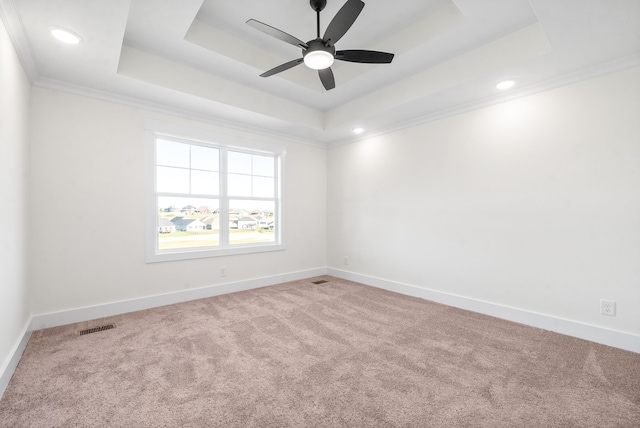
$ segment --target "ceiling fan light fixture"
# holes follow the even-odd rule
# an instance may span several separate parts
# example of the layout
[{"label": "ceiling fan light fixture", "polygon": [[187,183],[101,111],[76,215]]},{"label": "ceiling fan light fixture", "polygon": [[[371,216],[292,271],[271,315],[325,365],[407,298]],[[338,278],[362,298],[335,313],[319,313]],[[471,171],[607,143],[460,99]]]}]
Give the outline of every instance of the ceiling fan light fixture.
[{"label": "ceiling fan light fixture", "polygon": [[326,51],[322,50],[315,50],[306,53],[304,57],[304,62],[306,66],[312,69],[318,70],[322,70],[328,68],[333,64],[334,60],[334,55]]}]

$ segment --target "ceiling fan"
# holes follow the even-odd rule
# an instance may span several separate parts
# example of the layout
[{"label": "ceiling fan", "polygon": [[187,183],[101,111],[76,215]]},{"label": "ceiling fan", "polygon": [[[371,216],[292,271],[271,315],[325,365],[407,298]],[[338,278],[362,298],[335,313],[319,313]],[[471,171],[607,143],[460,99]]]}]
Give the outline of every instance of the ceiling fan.
[{"label": "ceiling fan", "polygon": [[261,74],[260,77],[268,77],[294,67],[304,62],[307,67],[318,70],[320,79],[325,89],[330,90],[336,87],[333,73],[330,67],[335,59],[349,62],[378,64],[389,63],[393,60],[394,54],[367,50],[344,50],[336,51],[335,44],[348,31],[359,15],[365,4],[360,0],[348,0],[338,12],[328,26],[323,37],[320,37],[320,13],[326,6],[328,0],[310,0],[311,8],[317,13],[317,38],[306,43],[280,30],[253,19],[247,20],[247,24],[271,36],[302,49],[302,58],[296,59],[280,65]]}]

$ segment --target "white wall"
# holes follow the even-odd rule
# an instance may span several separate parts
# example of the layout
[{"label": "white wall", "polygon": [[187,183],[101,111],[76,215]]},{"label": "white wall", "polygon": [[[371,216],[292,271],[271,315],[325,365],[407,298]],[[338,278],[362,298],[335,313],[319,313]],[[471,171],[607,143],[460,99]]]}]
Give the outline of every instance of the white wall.
[{"label": "white wall", "polygon": [[[372,278],[415,286],[622,332],[640,335],[640,69],[635,68],[452,117],[329,150],[328,191],[329,267]],[[617,317],[599,315],[600,298],[617,300]]]},{"label": "white wall", "polygon": [[[144,213],[144,121],[153,119],[248,137],[243,133],[141,109],[40,88],[31,89],[5,32],[0,30],[1,205],[0,224],[7,225],[1,241],[0,362],[8,360],[31,314],[43,314],[319,268],[330,267],[616,330],[640,335],[640,185],[640,70],[636,68],[330,150],[258,136],[287,147],[286,214],[288,221],[287,251],[155,264],[145,264]],[[601,297],[618,301],[618,315],[610,318],[598,314],[598,303]],[[227,267],[227,277],[218,277],[220,266]]]},{"label": "white wall", "polygon": [[2,375],[19,343],[27,325],[30,314],[30,294],[26,275],[27,203],[28,117],[30,85],[4,26],[0,20],[0,225],[1,229],[0,236],[0,375]]},{"label": "white wall", "polygon": [[[32,94],[31,204],[33,208],[30,223],[32,238],[30,256],[34,294],[34,314],[43,314],[209,286],[326,267],[326,149],[258,136],[253,137],[285,146],[287,150],[285,189],[286,195],[287,249],[283,251],[227,257],[145,264],[145,119],[154,119],[196,128],[229,133],[233,131],[127,106],[34,87]],[[225,266],[227,277],[219,277],[219,268]]]}]

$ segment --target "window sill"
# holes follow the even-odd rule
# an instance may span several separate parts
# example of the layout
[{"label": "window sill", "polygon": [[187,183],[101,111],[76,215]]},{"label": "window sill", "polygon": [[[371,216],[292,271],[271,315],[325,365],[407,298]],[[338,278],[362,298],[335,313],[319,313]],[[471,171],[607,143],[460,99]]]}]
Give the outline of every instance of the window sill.
[{"label": "window sill", "polygon": [[233,247],[216,249],[181,249],[173,251],[169,250],[147,254],[146,259],[146,263],[168,262],[173,261],[187,260],[237,255],[277,251],[282,251],[286,249],[284,244],[263,244],[239,245]]}]

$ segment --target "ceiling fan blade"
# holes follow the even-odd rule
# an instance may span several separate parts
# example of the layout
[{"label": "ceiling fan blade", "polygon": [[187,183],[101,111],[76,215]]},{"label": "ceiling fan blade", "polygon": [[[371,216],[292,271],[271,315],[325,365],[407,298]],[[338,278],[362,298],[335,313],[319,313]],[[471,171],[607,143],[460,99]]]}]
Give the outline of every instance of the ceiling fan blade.
[{"label": "ceiling fan blade", "polygon": [[303,58],[299,58],[280,65],[276,67],[261,74],[260,77],[268,77],[273,75],[287,70],[296,66],[300,64],[304,61]]},{"label": "ceiling fan blade", "polygon": [[334,45],[346,33],[356,20],[365,5],[361,0],[347,0],[347,1],[335,16],[326,29],[323,40],[329,43],[329,45]]},{"label": "ceiling fan blade", "polygon": [[250,19],[245,23],[269,35],[292,45],[306,49],[309,46],[304,42],[295,37],[288,34],[278,29],[253,19]]},{"label": "ceiling fan blade", "polygon": [[319,76],[322,83],[326,90],[330,90],[335,88],[335,81],[333,73],[331,69],[332,68],[325,68],[327,69],[318,70]]},{"label": "ceiling fan blade", "polygon": [[337,51],[335,55],[335,59],[345,61],[361,63],[377,63],[375,64],[391,63],[394,57],[394,54],[390,53],[376,51],[362,50],[343,50],[341,51]]}]

